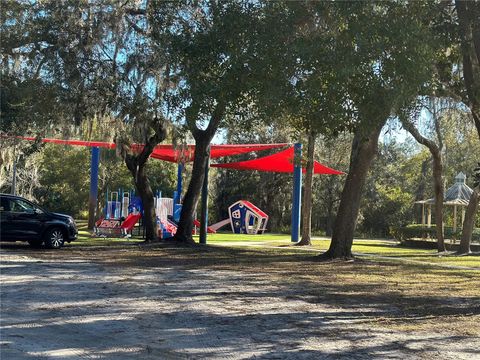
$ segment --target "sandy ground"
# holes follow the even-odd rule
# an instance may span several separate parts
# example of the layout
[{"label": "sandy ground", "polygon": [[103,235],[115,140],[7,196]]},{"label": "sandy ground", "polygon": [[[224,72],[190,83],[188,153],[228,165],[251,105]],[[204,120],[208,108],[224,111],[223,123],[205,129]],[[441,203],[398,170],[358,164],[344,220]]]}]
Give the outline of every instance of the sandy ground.
[{"label": "sandy ground", "polygon": [[[348,306],[308,301],[308,297],[301,296],[303,289],[301,284],[272,281],[262,271],[245,272],[240,269],[224,270],[205,267],[177,266],[173,267],[129,266],[107,264],[88,252],[82,255],[68,253],[67,249],[60,251],[58,256],[44,256],[19,245],[1,249],[1,314],[0,359],[291,359],[480,359],[480,338],[472,336],[462,336],[442,333],[401,331],[369,326],[362,320],[371,313],[379,311],[375,306],[352,304]],[[117,255],[113,251],[109,256],[113,258]]]}]

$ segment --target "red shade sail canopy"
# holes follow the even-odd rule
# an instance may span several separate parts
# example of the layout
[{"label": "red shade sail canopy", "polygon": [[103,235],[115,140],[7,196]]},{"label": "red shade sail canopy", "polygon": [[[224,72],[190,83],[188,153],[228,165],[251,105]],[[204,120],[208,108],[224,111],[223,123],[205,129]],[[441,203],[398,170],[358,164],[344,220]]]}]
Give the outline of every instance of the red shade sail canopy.
[{"label": "red shade sail canopy", "polygon": [[[274,154],[256,159],[252,160],[221,164],[212,164],[211,167],[227,168],[241,170],[255,170],[269,172],[289,173],[293,173],[294,169],[294,147],[289,147],[289,148]],[[330,168],[316,161],[314,163],[314,174],[326,174],[335,175],[344,174],[343,172]],[[301,171],[306,172],[305,167]]]},{"label": "red shade sail canopy", "polygon": [[[278,144],[252,144],[230,145],[211,145],[210,154],[210,158],[217,158],[247,153],[249,152],[265,150],[283,147],[288,144],[283,143]],[[158,145],[153,152],[151,156],[153,158],[173,162],[178,162],[182,160],[186,162],[193,161],[195,149],[195,145],[188,145],[183,149],[175,149],[170,145]]]},{"label": "red shade sail canopy", "polygon": [[[283,143],[279,143],[275,144],[250,144],[228,145],[211,145],[210,156],[212,158],[216,158],[241,154],[256,151],[266,150],[276,148],[284,147],[289,144]],[[183,161],[188,162],[193,161],[195,145],[188,145],[182,149],[175,149],[173,145],[157,145],[151,155],[152,158],[173,162],[178,162]],[[70,140],[53,139],[49,138],[44,138],[39,141],[46,143],[51,143],[63,145],[68,145],[94,147],[113,149],[117,148],[115,143],[96,141]],[[140,151],[144,145],[139,144],[134,144],[130,147],[135,151]],[[21,139],[31,141],[35,141],[38,139],[34,137],[18,137]]]},{"label": "red shade sail canopy", "polygon": [[[228,168],[242,170],[255,170],[269,172],[293,173],[294,167],[294,148],[291,147],[274,154],[252,160],[221,164],[212,164],[211,167]],[[250,152],[278,148],[287,146],[287,143],[278,143],[276,144],[246,144],[224,145],[211,145],[210,158],[216,158],[242,154]],[[171,162],[178,162],[183,161],[188,162],[193,161],[195,145],[188,145],[182,149],[175,149],[173,145],[157,145],[151,155],[152,158],[158,159]],[[40,142],[64,145],[95,147],[111,149],[116,149],[116,143],[98,141],[69,140],[42,138]],[[344,173],[328,167],[316,161],[314,163],[314,174],[323,174],[338,175]],[[130,147],[135,151],[140,151],[143,145],[139,144],[134,144]],[[21,139],[31,141],[37,141],[36,137],[18,137]],[[305,172],[305,167],[302,171]]]},{"label": "red shade sail canopy", "polygon": [[98,141],[71,140],[53,139],[49,138],[41,138],[39,139],[35,137],[16,137],[22,140],[35,141],[39,140],[40,142],[47,143],[52,143],[62,145],[84,146],[93,147],[98,147],[102,148],[115,149],[115,144],[113,143]]}]

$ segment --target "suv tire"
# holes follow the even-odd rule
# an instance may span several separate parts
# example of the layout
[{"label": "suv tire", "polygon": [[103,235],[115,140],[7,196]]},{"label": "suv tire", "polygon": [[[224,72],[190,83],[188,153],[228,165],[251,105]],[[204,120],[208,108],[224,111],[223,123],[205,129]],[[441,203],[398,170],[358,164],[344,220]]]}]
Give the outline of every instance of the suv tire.
[{"label": "suv tire", "polygon": [[57,249],[61,248],[64,244],[65,240],[65,237],[63,232],[61,228],[56,227],[48,230],[45,234],[44,241],[45,243],[45,247],[51,249]]}]

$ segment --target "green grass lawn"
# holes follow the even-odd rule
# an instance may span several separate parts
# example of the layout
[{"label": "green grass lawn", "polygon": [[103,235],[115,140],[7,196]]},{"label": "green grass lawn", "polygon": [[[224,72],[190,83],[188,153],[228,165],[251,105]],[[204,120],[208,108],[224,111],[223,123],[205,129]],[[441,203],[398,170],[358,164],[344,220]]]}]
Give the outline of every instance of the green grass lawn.
[{"label": "green grass lawn", "polygon": [[[225,233],[218,233],[214,234],[208,234],[207,239],[208,243],[231,242],[272,242],[274,245],[276,242],[281,243],[289,242],[290,238],[288,234],[274,234],[252,235],[241,234]],[[198,239],[198,234],[194,238]]]},{"label": "green grass lawn", "polygon": [[[460,256],[450,253],[439,255],[437,251],[433,249],[429,249],[407,248],[394,241],[371,239],[355,239],[352,249],[354,253],[365,255],[388,257],[397,260],[401,259],[453,266],[471,267],[480,269],[480,255]],[[290,246],[292,244],[288,235],[278,234],[250,235],[220,234],[209,234],[208,239],[208,243],[213,245],[218,244],[226,245],[230,243],[234,245],[239,242],[257,244],[267,246]],[[317,239],[312,241],[312,248],[316,250],[327,250],[330,243],[330,239]]]},{"label": "green grass lawn", "polygon": [[[373,239],[369,240],[363,239],[356,239],[351,250],[358,255],[374,258],[375,257],[387,257],[397,261],[400,260],[455,266],[468,267],[480,269],[480,254],[467,256],[457,256],[451,253],[439,255],[436,250],[430,249],[426,249],[408,248],[400,245],[394,241]],[[280,247],[279,251],[305,252],[315,250],[319,251],[328,249],[330,243],[330,239],[316,239],[312,241],[312,247],[305,248],[301,247],[294,247],[288,234],[275,234],[249,235],[226,233],[219,233],[215,234],[208,234],[207,241],[208,245],[227,246],[237,246]],[[142,238],[134,238],[130,239],[120,238],[105,238],[91,237],[90,233],[87,229],[87,225],[85,221],[78,221],[77,223],[79,230],[79,239],[71,244],[74,246],[122,246],[126,244],[133,244],[142,242]],[[198,242],[198,234],[193,238]]]},{"label": "green grass lawn", "polygon": [[376,240],[355,240],[354,242],[353,251],[364,254],[370,254],[374,256],[383,256],[391,258],[447,265],[456,266],[480,268],[480,254],[465,256],[458,256],[453,253],[440,254],[434,249],[426,249],[408,248],[393,242],[380,241]]}]

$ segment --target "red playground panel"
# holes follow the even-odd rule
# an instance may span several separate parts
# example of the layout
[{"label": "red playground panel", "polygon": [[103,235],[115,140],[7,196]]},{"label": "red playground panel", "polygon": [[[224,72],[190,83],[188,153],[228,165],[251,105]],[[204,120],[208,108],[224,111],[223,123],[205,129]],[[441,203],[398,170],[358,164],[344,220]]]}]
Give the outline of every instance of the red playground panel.
[{"label": "red playground panel", "polygon": [[[207,226],[207,232],[210,233],[216,233],[216,230],[212,228],[209,226]],[[194,219],[194,224],[196,227],[200,227],[201,225],[198,219],[196,219],[195,221]]]},{"label": "red playground panel", "polygon": [[135,225],[139,220],[141,218],[141,214],[134,214],[132,213],[125,219],[121,225],[121,227],[124,231],[128,232],[132,230]]}]

